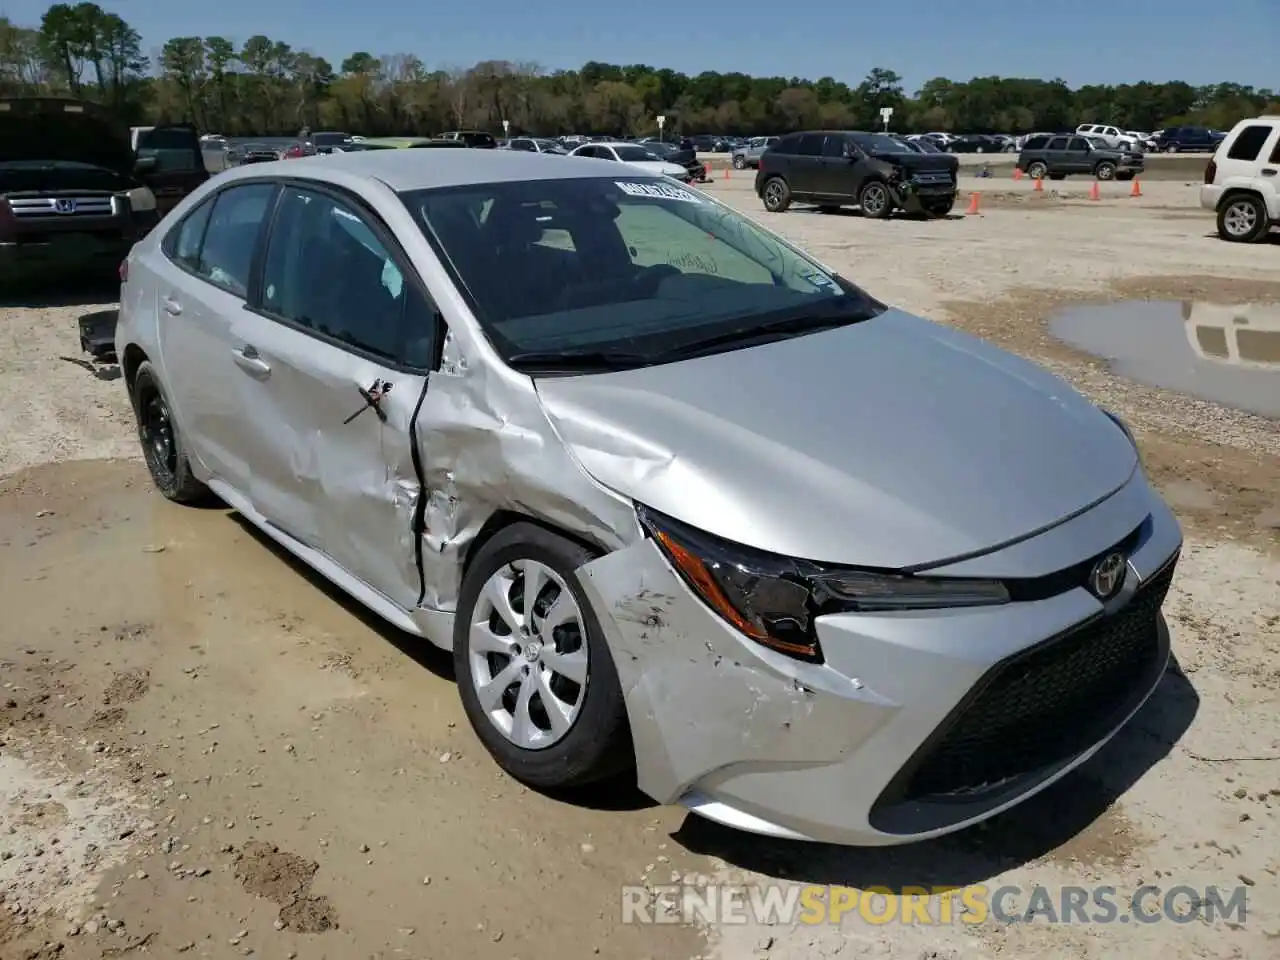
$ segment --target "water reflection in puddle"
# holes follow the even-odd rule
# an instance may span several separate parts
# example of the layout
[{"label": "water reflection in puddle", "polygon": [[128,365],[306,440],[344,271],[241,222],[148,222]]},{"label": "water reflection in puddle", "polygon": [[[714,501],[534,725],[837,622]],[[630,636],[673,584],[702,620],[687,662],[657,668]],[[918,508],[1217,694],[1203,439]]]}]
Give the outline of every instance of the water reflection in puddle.
[{"label": "water reflection in puddle", "polygon": [[1110,361],[1115,373],[1155,386],[1180,392],[1280,420],[1280,304],[1225,305],[1187,301],[1127,301],[1108,305],[1071,308],[1049,318],[1050,333],[1072,346]]}]

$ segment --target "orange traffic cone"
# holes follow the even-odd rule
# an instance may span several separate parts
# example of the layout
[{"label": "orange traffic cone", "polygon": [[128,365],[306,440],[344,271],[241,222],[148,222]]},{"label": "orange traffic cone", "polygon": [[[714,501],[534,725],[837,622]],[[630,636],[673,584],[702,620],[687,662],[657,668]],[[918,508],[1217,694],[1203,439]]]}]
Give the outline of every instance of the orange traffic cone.
[{"label": "orange traffic cone", "polygon": [[1034,188],[1035,192],[1043,192],[1043,178],[1035,178]]},{"label": "orange traffic cone", "polygon": [[1015,181],[1019,181],[1023,179],[1024,173],[1022,169],[1015,167],[1013,174],[1013,178]]},{"label": "orange traffic cone", "polygon": [[979,213],[980,195],[977,191],[971,194],[970,202],[966,212],[969,215],[975,215]]},{"label": "orange traffic cone", "polygon": [[1100,201],[1100,187],[1098,182],[1094,181],[1090,187],[1089,198],[1092,201]]},{"label": "orange traffic cone", "polygon": [[1135,178],[1133,181],[1130,196],[1133,197],[1139,197],[1143,196],[1139,180]]},{"label": "orange traffic cone", "polygon": [[727,180],[731,179],[731,175],[730,168],[726,167],[724,171],[724,174],[722,179]]}]

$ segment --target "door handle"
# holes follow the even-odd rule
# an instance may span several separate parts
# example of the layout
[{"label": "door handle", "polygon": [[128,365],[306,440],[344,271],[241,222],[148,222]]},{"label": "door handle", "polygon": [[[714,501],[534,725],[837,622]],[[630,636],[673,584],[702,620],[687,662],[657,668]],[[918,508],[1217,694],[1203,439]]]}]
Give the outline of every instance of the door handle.
[{"label": "door handle", "polygon": [[163,300],[163,307],[165,312],[172,316],[177,316],[182,314],[182,307],[180,303],[171,297],[165,297]]},{"label": "door handle", "polygon": [[260,357],[257,350],[251,345],[246,345],[232,351],[235,362],[241,369],[257,379],[265,379],[270,375],[271,369],[270,365]]},{"label": "door handle", "polygon": [[1274,168],[1263,168],[1261,172],[1263,176],[1276,176],[1278,171]]}]

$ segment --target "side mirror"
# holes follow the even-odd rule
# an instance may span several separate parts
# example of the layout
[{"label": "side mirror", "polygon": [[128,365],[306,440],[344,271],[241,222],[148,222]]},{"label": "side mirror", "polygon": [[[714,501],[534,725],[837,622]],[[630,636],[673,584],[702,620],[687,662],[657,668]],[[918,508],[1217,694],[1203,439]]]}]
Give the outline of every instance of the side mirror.
[{"label": "side mirror", "polygon": [[148,156],[136,158],[134,169],[137,173],[142,174],[154,172],[158,165],[158,161],[156,157],[152,156]]}]

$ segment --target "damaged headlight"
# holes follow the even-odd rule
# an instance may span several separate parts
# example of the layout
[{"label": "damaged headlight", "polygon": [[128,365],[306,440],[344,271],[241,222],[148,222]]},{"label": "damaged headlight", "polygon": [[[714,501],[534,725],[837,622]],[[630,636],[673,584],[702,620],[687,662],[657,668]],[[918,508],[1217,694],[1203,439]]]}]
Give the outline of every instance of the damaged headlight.
[{"label": "damaged headlight", "polygon": [[880,612],[921,610],[1003,604],[1011,599],[1006,588],[1000,581],[950,578],[932,578],[875,571],[831,567],[804,560],[785,558],[726,541],[641,506],[637,511],[642,526],[652,536],[679,575],[710,608],[746,636],[781,653],[810,662],[823,662],[813,620],[818,616],[845,611]]}]

